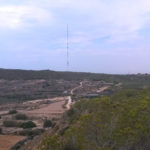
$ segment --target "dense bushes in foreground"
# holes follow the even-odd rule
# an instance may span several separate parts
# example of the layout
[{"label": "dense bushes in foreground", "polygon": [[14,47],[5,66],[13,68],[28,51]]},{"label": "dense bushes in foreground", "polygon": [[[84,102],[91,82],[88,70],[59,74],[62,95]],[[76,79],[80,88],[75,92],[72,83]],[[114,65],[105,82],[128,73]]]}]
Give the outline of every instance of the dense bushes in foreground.
[{"label": "dense bushes in foreground", "polygon": [[125,90],[118,93],[112,97],[104,97],[96,99],[88,100],[84,100],[79,102],[75,104],[73,108],[67,112],[67,119],[69,123],[69,127],[63,134],[59,135],[60,134],[55,134],[45,138],[42,142],[39,148],[41,150],[149,150],[150,148],[150,89],[143,90]]}]

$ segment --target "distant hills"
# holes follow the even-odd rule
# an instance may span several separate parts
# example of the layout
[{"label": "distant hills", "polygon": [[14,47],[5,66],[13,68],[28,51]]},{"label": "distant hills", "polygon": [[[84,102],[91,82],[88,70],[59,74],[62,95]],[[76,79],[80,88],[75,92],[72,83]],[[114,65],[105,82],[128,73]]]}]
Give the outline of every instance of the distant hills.
[{"label": "distant hills", "polygon": [[97,78],[101,75],[99,74],[86,73],[74,72],[63,72],[47,70],[41,70],[37,71],[33,70],[27,70],[11,69],[0,69],[0,79],[13,80],[26,80],[43,79],[47,80],[52,79],[56,79],[54,80],[58,79],[71,80],[80,80],[84,79],[95,78],[95,77]]},{"label": "distant hills", "polygon": [[124,86],[133,87],[149,86],[150,84],[150,75],[148,74],[140,74],[126,75],[122,75],[104,74],[92,73],[74,72],[63,72],[47,70],[42,70],[38,71],[32,70],[27,70],[9,69],[0,69],[0,79],[11,80],[37,80],[41,79],[50,80],[61,80],[59,79],[66,80],[86,80],[84,79],[96,81],[102,80],[108,82],[122,83]]},{"label": "distant hills", "polygon": [[112,88],[116,88],[117,86],[122,89],[124,88],[129,89],[133,88],[134,89],[138,89],[145,88],[150,86],[150,75],[146,74],[128,75],[123,75],[101,74],[90,73],[72,72],[60,72],[48,70],[35,71],[33,70],[28,70],[6,69],[0,69],[0,103],[12,102],[17,101],[22,101],[36,99],[43,98],[60,96],[64,96],[64,91],[68,91],[73,88],[80,84],[79,83],[79,82],[84,80],[88,80],[92,83],[93,82],[102,81],[105,83],[113,83],[114,87],[112,85]]}]

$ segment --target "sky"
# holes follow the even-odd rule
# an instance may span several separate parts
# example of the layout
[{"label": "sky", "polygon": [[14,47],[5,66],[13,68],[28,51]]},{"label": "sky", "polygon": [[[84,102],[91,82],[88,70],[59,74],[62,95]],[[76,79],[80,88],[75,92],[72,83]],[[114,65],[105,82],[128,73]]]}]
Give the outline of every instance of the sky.
[{"label": "sky", "polygon": [[[107,73],[117,74],[150,73],[150,0],[74,0],[0,0],[0,68],[5,68],[43,70],[47,69],[59,71],[73,71],[84,72]],[[66,46],[66,37],[67,23],[69,27],[69,68],[66,64],[67,59]]]}]

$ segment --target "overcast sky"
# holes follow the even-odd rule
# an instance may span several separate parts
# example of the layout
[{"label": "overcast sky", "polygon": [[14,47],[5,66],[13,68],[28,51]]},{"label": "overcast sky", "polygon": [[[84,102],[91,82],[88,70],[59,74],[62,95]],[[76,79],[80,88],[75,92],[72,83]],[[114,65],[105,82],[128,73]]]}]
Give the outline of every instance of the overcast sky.
[{"label": "overcast sky", "polygon": [[0,0],[0,68],[39,69],[47,69],[63,71],[67,70],[66,63],[66,26],[69,25],[69,48],[69,59],[70,63],[69,70],[72,71],[93,72],[106,73],[150,73],[150,0]]}]

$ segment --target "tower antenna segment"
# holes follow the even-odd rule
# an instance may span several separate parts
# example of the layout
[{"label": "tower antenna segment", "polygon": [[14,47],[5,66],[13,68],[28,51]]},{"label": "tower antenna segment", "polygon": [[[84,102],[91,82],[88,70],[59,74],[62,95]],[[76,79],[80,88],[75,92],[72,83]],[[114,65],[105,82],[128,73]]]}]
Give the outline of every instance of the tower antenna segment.
[{"label": "tower antenna segment", "polygon": [[67,23],[67,72],[69,68],[69,28]]}]

